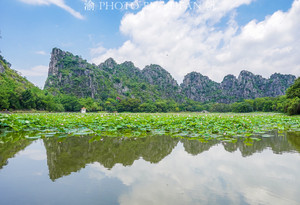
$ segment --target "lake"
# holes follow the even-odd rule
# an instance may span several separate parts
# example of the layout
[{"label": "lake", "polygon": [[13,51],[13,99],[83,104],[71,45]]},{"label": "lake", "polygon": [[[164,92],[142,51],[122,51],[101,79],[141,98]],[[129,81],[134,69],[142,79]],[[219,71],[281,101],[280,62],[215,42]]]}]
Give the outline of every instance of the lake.
[{"label": "lake", "polygon": [[150,136],[143,138],[121,138],[105,137],[94,142],[92,137],[86,136],[79,136],[64,138],[51,137],[37,140],[14,138],[0,144],[0,204],[31,204],[173,204],[287,204],[291,205],[300,203],[300,132],[278,134],[277,132],[272,132],[258,141],[254,141],[252,146],[245,145],[242,139],[234,143],[229,143],[212,140],[205,143],[200,141],[177,138],[162,135]]}]

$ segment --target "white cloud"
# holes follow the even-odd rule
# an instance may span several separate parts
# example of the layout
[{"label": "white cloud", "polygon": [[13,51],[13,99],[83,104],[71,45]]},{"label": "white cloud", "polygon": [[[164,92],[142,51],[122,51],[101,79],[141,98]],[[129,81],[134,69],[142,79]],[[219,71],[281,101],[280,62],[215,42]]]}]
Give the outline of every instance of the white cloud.
[{"label": "white cloud", "polygon": [[41,55],[46,55],[48,54],[44,51],[36,51],[36,54]]},{"label": "white cloud", "polygon": [[[225,75],[231,73],[237,75],[242,69],[246,69],[255,73],[267,77],[274,72],[291,73],[300,76],[300,42],[299,38],[300,34],[300,25],[297,20],[300,19],[300,0],[295,0],[291,9],[286,12],[279,11],[259,22],[254,20],[243,26],[239,26],[236,21],[236,13],[235,9],[242,5],[251,3],[254,0],[209,0],[199,1],[200,8],[189,9],[190,2],[186,0],[182,0],[179,2],[169,1],[166,3],[159,1],[154,2],[146,6],[140,11],[136,13],[127,13],[121,21],[120,30],[128,39],[118,48],[107,49],[105,53],[93,58],[92,62],[97,64],[105,60],[109,57],[113,57],[116,61],[121,62],[127,60],[133,61],[138,67],[142,68],[146,65],[152,63],[159,64],[169,71],[177,80],[181,81],[184,75],[192,71],[196,71],[208,76],[214,80],[221,81]],[[217,24],[224,16],[231,16],[224,29],[217,28]]]},{"label": "white cloud", "polygon": [[37,86],[42,89],[47,78],[48,74],[48,66],[42,65],[38,65],[28,69],[21,69],[13,68],[16,70],[23,76],[25,76],[29,81],[33,83]]},{"label": "white cloud", "polygon": [[64,0],[18,0],[20,1],[27,4],[38,5],[50,5],[52,4],[57,6],[63,9],[68,12],[75,17],[81,20],[85,18],[78,12],[73,9],[64,2]]},{"label": "white cloud", "polygon": [[94,56],[101,54],[102,54],[107,51],[106,50],[103,46],[99,46],[95,48],[91,48],[90,51],[91,55]]},{"label": "white cloud", "polygon": [[29,77],[43,77],[47,76],[48,72],[48,66],[40,65],[33,67],[30,69],[15,69],[18,71],[24,76]]},{"label": "white cloud", "polygon": [[242,157],[240,151],[231,153],[224,150],[223,146],[219,145],[211,147],[209,151],[193,156],[185,152],[181,143],[172,152],[172,153],[156,164],[152,164],[141,159],[134,162],[132,166],[125,167],[120,164],[115,165],[112,169],[108,170],[99,163],[95,163],[91,165],[90,176],[96,180],[102,180],[104,176],[111,178],[117,178],[125,185],[129,187],[128,191],[122,193],[118,199],[120,204],[128,204],[132,205],[137,204],[220,204],[222,200],[230,204],[287,204],[297,204],[299,191],[299,179],[296,178],[300,165],[292,162],[298,159],[298,154],[286,153],[283,155],[276,155],[270,150],[264,150],[263,152],[254,154],[249,157]]},{"label": "white cloud", "polygon": [[38,161],[45,160],[47,160],[47,156],[44,150],[36,149],[28,149],[24,150],[24,151],[20,153],[20,155],[28,157],[30,159]]},{"label": "white cloud", "polygon": [[24,150],[23,150],[17,154],[23,157],[29,158],[29,159],[38,161],[47,160],[47,157],[46,152],[43,146],[42,146],[36,141],[32,143]]}]

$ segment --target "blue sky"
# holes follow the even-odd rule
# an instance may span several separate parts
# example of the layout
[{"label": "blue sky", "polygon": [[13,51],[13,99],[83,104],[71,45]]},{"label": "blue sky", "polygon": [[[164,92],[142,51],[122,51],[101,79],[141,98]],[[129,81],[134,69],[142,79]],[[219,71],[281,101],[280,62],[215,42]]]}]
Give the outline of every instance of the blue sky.
[{"label": "blue sky", "polygon": [[[109,57],[113,57],[120,63],[126,60],[132,60],[141,70],[145,65],[153,63],[160,65],[167,69],[180,83],[187,72],[196,71],[208,76],[212,79],[220,82],[225,75],[231,73],[237,76],[241,70],[246,69],[268,78],[274,72],[289,73],[299,76],[300,72],[300,62],[299,41],[300,27],[297,21],[300,17],[300,0],[210,0],[190,1],[186,0],[161,2],[155,1],[134,1],[140,5],[140,9],[118,9],[125,6],[125,1],[114,1],[102,2],[102,9],[100,9],[100,0],[92,0],[95,4],[94,10],[85,10],[86,0],[2,0],[0,3],[0,27],[1,33],[0,46],[1,54],[11,63],[13,68],[19,71],[35,84],[42,88],[47,74],[47,69],[52,48],[57,47],[81,56],[91,62],[98,64]],[[115,5],[114,9],[109,8],[105,11],[105,3]]]}]

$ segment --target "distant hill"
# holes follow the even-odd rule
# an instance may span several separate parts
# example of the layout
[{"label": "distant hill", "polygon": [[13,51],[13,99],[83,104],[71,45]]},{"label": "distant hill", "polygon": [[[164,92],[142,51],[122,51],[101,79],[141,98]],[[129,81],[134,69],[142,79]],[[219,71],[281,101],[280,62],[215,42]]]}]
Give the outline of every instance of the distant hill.
[{"label": "distant hill", "polygon": [[234,75],[226,75],[221,83],[217,83],[211,80],[206,76],[204,76],[199,73],[193,72],[186,75],[181,86],[182,90],[182,94],[193,100],[203,102],[210,101],[222,103],[230,103],[238,101],[244,99],[253,99],[263,97],[274,97],[284,95],[287,88],[291,86],[295,82],[296,77],[292,75],[284,75],[276,73],[271,75],[269,79],[266,79],[259,75],[255,75],[248,71],[242,70],[239,75],[237,79]]},{"label": "distant hill", "polygon": [[134,66],[133,62],[127,61],[121,64],[117,64],[111,57],[98,66],[90,63],[78,56],[73,55],[72,53],[63,51],[55,47],[52,51],[48,75],[44,88],[53,92],[58,91],[64,94],[72,94],[78,97],[90,97],[96,99],[106,100],[108,98],[114,98],[118,97],[125,98],[136,98],[145,101],[161,99],[172,99],[177,102],[182,102],[186,98],[201,102],[213,102],[230,103],[246,99],[252,99],[260,97],[275,97],[280,95],[284,95],[287,88],[294,83],[296,77],[292,75],[273,74],[268,80],[259,75],[255,75],[248,71],[243,70],[237,78],[232,75],[225,76],[222,82],[218,83],[211,80],[208,77],[196,72],[191,72],[184,77],[183,83],[179,85],[169,72],[158,65],[150,65],[141,70]]}]

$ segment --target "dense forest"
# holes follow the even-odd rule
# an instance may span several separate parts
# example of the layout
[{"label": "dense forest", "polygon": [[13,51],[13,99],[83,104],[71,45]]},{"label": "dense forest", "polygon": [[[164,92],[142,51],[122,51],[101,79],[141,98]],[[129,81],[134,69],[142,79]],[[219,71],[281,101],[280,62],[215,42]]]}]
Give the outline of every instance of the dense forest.
[{"label": "dense forest", "polygon": [[[129,68],[123,65],[123,72],[116,73],[113,69],[108,68],[116,62],[111,61],[101,65],[104,69],[96,71],[101,74],[96,75],[90,71],[89,75],[84,76],[95,76],[104,84],[96,84],[105,91],[100,93],[94,92],[98,97],[86,95],[78,96],[84,92],[82,84],[82,79],[73,79],[72,82],[65,83],[63,89],[57,89],[58,85],[50,86],[57,82],[52,74],[49,76],[44,90],[39,89],[11,68],[9,63],[0,55],[0,109],[9,111],[20,110],[61,112],[65,111],[69,112],[78,111],[83,107],[87,107],[87,111],[94,112],[99,111],[116,112],[182,112],[186,111],[193,112],[200,112],[205,110],[211,112],[254,112],[258,111],[269,112],[284,112],[290,115],[296,114],[300,114],[300,77],[287,90],[285,95],[274,97],[260,97],[252,99],[238,99],[232,103],[222,103],[214,99],[204,102],[196,101],[181,94],[177,94],[177,84],[165,71],[156,66],[152,65],[143,70],[144,76],[129,63],[127,63],[132,70],[125,70]],[[68,57],[63,59],[62,63],[67,64],[72,64],[72,59]],[[116,84],[109,84],[112,81],[105,81],[105,75]],[[130,76],[134,70],[136,77],[131,80]],[[70,70],[64,70],[66,76],[70,76]],[[76,70],[73,72],[88,72],[81,67],[81,71]],[[153,78],[159,78],[153,83],[144,83],[147,82],[153,82]],[[118,84],[120,87],[109,88]],[[78,83],[71,87],[70,83]],[[161,75],[165,75],[164,78],[159,79]],[[73,91],[75,85],[79,88]],[[91,82],[88,86],[94,86]],[[83,74],[78,76],[83,78]],[[50,72],[55,73],[59,70]],[[129,89],[132,93],[128,93]]]}]

